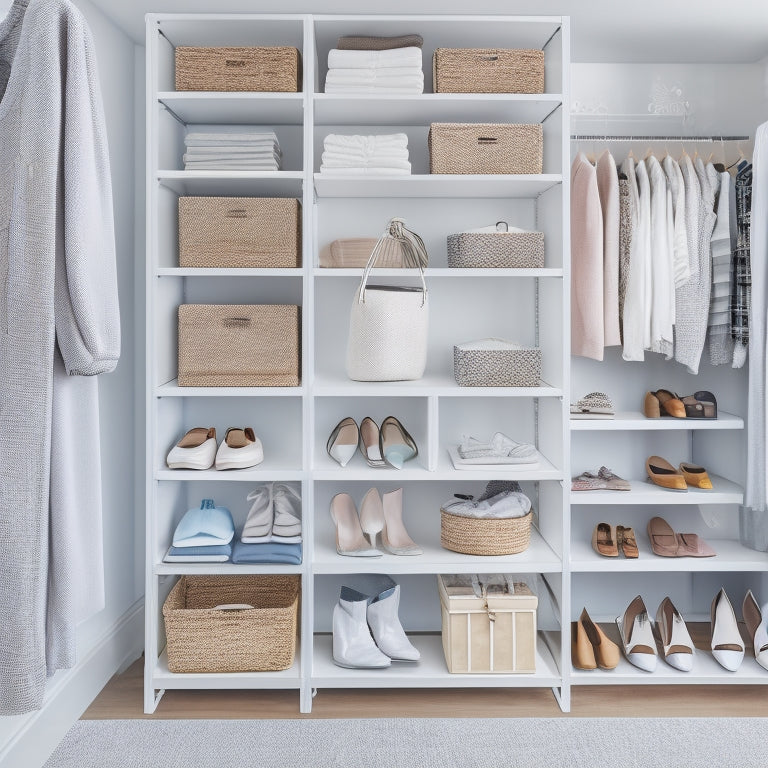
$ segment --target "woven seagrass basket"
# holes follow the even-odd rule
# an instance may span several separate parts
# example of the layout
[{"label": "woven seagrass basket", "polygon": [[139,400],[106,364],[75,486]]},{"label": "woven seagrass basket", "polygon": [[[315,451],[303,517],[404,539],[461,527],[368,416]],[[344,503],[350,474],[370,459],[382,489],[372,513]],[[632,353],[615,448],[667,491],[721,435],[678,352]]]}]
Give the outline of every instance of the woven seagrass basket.
[{"label": "woven seagrass basket", "polygon": [[473,233],[467,232],[447,236],[448,267],[453,268],[544,268],[544,235],[540,232],[505,232]]},{"label": "woven seagrass basket", "polygon": [[178,46],[175,51],[176,70],[175,75],[175,86],[177,91],[233,91],[256,92],[296,92],[301,90],[301,59],[297,48],[285,46],[251,47],[198,47]]},{"label": "woven seagrass basket", "polygon": [[541,124],[433,123],[430,127],[428,141],[430,156],[430,172],[434,174],[541,174],[543,166],[543,133]]},{"label": "woven seagrass basket", "polygon": [[511,49],[477,48],[461,49],[437,48],[433,55],[433,89],[435,93],[544,93],[544,51],[535,49]]},{"label": "woven seagrass basket", "polygon": [[[297,612],[299,599],[299,575],[259,575],[255,576],[182,576],[169,594],[163,606],[169,671],[176,673],[275,671],[289,668],[294,660],[296,645]],[[235,610],[217,610],[216,605],[247,604],[254,608]]]},{"label": "woven seagrass basket", "polygon": [[501,555],[516,554],[524,551],[529,547],[533,512],[529,512],[523,517],[499,519],[480,519],[455,515],[441,508],[441,544],[443,548],[460,553],[474,555]]}]

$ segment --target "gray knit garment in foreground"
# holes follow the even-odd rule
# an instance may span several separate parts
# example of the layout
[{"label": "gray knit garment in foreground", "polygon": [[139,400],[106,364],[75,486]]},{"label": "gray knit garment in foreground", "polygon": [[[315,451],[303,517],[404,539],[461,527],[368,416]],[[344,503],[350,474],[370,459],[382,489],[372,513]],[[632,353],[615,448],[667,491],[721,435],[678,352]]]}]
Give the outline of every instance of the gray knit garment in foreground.
[{"label": "gray knit garment in foreground", "polygon": [[764,768],[768,765],[767,718],[587,718],[565,717],[559,718],[464,719],[256,720],[136,720],[78,721],[44,768],[284,768],[295,766],[365,768],[519,768],[620,766],[624,768],[734,768]]}]

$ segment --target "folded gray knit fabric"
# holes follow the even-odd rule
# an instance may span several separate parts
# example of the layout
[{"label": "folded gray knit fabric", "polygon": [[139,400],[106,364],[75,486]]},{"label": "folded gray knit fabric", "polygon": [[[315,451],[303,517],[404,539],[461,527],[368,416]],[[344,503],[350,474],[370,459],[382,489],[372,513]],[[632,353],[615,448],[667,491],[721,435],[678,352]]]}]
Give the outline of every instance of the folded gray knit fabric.
[{"label": "folded gray knit fabric", "polygon": [[422,48],[423,44],[423,37],[417,34],[387,37],[367,36],[343,36],[339,38],[336,47],[337,49],[346,50],[388,50],[397,48],[414,47]]}]

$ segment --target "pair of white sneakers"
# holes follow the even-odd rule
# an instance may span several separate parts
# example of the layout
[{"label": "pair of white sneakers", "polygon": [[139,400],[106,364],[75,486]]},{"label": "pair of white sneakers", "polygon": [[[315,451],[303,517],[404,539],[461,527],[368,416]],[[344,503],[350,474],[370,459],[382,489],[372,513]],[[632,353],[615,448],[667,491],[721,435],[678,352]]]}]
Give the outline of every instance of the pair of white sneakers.
[{"label": "pair of white sneakers", "polygon": [[239,428],[231,427],[227,429],[224,439],[217,448],[216,428],[197,427],[190,430],[174,445],[167,457],[167,466],[172,469],[207,470],[214,466],[218,470],[249,468],[260,464],[264,458],[262,443],[251,427]]}]

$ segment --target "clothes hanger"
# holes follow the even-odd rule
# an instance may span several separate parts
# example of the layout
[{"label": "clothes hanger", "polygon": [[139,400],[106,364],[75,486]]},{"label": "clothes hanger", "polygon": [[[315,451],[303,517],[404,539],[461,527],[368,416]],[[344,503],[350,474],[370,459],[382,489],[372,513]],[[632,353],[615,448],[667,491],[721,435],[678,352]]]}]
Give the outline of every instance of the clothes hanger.
[{"label": "clothes hanger", "polygon": [[746,158],[744,154],[740,143],[737,143],[737,148],[739,156],[735,162],[728,166],[726,170],[733,168],[742,162]]}]

